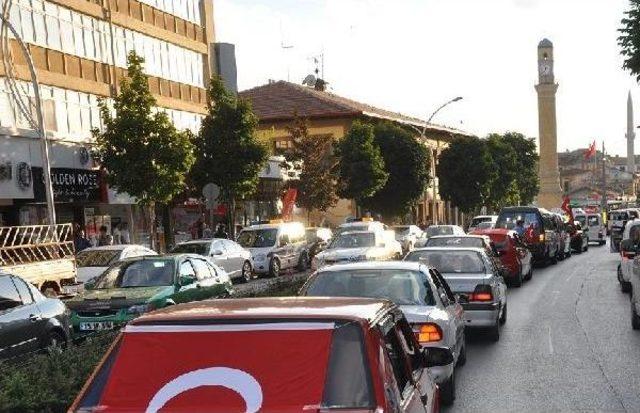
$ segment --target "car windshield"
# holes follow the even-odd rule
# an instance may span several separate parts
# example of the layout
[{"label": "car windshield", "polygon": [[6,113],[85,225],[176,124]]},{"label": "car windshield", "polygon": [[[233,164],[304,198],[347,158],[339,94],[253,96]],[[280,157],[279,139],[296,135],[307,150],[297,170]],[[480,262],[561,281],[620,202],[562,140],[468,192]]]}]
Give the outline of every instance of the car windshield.
[{"label": "car windshield", "polygon": [[369,230],[369,226],[364,224],[360,225],[351,225],[338,227],[335,232],[334,235],[335,236],[339,235],[345,232],[360,231],[365,231]]},{"label": "car windshield", "polygon": [[409,234],[410,228],[409,226],[394,226],[393,229],[397,235],[405,235]]},{"label": "car windshield", "polygon": [[78,253],[76,257],[76,263],[78,268],[89,267],[107,267],[118,260],[122,251],[120,250],[85,250]]},{"label": "car windshield", "polygon": [[513,229],[518,221],[523,220],[525,229],[526,228],[532,225],[534,229],[541,227],[541,225],[538,216],[535,212],[507,211],[501,213],[495,225],[495,228]]},{"label": "car windshield", "polygon": [[368,269],[362,270],[326,271],[320,273],[315,277],[311,279],[310,283],[306,288],[304,294],[310,296],[359,297],[388,299],[399,305],[435,305],[435,300],[426,275],[420,271],[393,269]]},{"label": "car windshield", "polygon": [[125,261],[113,265],[99,277],[92,289],[126,288],[133,287],[145,287],[166,286],[173,285],[174,281],[174,264],[173,260],[158,258],[146,258],[141,260],[131,261]]},{"label": "car windshield", "polygon": [[191,243],[185,243],[176,245],[170,252],[173,253],[189,253],[203,255],[209,255],[209,248],[210,244],[207,242],[199,242],[195,243],[189,242]]},{"label": "car windshield", "polygon": [[471,222],[470,226],[473,227],[477,227],[478,225],[479,224],[485,222],[491,222],[491,217],[476,217],[471,220]]},{"label": "car windshield", "polygon": [[449,226],[430,226],[426,231],[427,237],[437,236],[442,235],[452,235],[453,233],[453,228]]},{"label": "car windshield", "polygon": [[579,215],[575,216],[575,221],[578,221],[581,225],[583,227],[587,226],[586,225],[587,219],[584,215]]},{"label": "car windshield", "polygon": [[328,249],[347,248],[354,248],[371,247],[375,246],[375,233],[342,233],[332,241]]},{"label": "car windshield", "polygon": [[277,237],[277,228],[267,228],[269,229],[244,230],[239,234],[237,242],[243,247],[248,248],[263,248],[275,246]]},{"label": "car windshield", "polygon": [[442,273],[480,273],[485,271],[483,260],[478,252],[473,251],[447,250],[415,250],[407,255],[406,261],[418,261],[435,268]]},{"label": "car windshield", "polygon": [[597,215],[590,215],[589,217],[588,215],[588,220],[589,226],[593,227],[601,225],[600,224],[600,217]]},{"label": "car windshield", "polygon": [[614,211],[609,214],[609,220],[612,221],[623,221],[628,220],[628,215],[626,212]]},{"label": "car windshield", "polygon": [[491,221],[485,221],[477,224],[475,228],[476,230],[491,229],[495,226],[494,225]]},{"label": "car windshield", "polygon": [[475,237],[437,237],[435,238],[429,238],[426,243],[425,247],[464,247],[483,248],[485,247],[483,239]]}]

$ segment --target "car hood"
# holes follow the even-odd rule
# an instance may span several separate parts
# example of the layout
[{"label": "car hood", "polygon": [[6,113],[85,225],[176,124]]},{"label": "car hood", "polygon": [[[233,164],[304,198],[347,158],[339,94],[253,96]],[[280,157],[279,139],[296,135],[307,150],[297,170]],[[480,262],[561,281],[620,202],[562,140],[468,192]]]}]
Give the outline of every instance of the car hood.
[{"label": "car hood", "polygon": [[105,306],[111,308],[118,308],[145,303],[157,296],[171,295],[174,291],[174,286],[158,286],[154,287],[136,287],[124,288],[102,289],[87,290],[82,294],[70,300],[66,301],[67,306],[73,310],[84,308],[100,306]]},{"label": "car hood", "polygon": [[355,258],[364,255],[368,252],[372,251],[373,247],[363,247],[359,248],[344,248],[325,250],[317,255],[318,259],[325,260],[330,260],[345,259],[353,257]]}]

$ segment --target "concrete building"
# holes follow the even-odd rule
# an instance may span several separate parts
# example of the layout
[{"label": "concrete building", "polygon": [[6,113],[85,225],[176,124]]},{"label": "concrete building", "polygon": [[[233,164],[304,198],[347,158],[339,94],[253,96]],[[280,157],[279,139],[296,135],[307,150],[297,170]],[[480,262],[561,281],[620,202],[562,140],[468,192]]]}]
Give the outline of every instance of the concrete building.
[{"label": "concrete building", "polygon": [[543,39],[538,46],[538,65],[539,83],[535,86],[538,96],[539,126],[539,144],[540,156],[539,167],[540,189],[537,199],[537,204],[548,209],[559,208],[562,203],[562,192],[560,184],[560,177],[558,168],[557,147],[556,95],[558,87],[554,77],[554,67],[553,44],[547,39]]},{"label": "concrete building", "polygon": [[[327,91],[323,87],[315,88],[282,81],[278,81],[241,92],[240,96],[251,101],[254,111],[259,119],[259,136],[268,143],[275,154],[280,153],[292,147],[291,137],[286,129],[293,122],[295,114],[308,120],[309,135],[330,135],[337,140],[343,138],[350,128],[354,120],[372,121],[387,120],[404,127],[419,136],[419,131],[426,121],[351,100]],[[438,178],[433,181],[434,187],[426,188],[424,197],[414,212],[418,222],[460,223],[462,218],[455,207],[441,199],[438,190]],[[466,132],[453,128],[432,124],[427,127],[425,143],[437,157],[454,136],[469,136]],[[343,199],[333,208],[324,213],[314,213],[310,218],[310,222],[318,224],[325,222],[336,225],[344,222],[345,218],[358,216],[357,205],[352,201]],[[248,215],[264,217],[270,210],[255,209],[252,205]],[[301,211],[299,218],[306,220],[307,214]],[[435,191],[435,203],[433,197]]]},{"label": "concrete building", "polygon": [[[52,181],[58,222],[76,222],[86,226],[89,231],[102,224],[112,226],[119,222],[143,225],[138,210],[130,196],[116,193],[108,188],[91,156],[92,141],[91,129],[102,127],[97,104],[99,99],[111,100],[118,90],[119,82],[126,74],[126,55],[133,50],[145,59],[145,71],[149,76],[149,86],[157,101],[159,110],[165,110],[178,128],[197,131],[205,112],[207,82],[216,68],[213,50],[214,33],[212,0],[106,0],[98,1],[76,0],[14,0],[11,9],[10,20],[29,49],[41,85],[44,119],[50,145]],[[40,147],[41,141],[16,107],[14,91],[33,99],[33,91],[26,62],[16,39],[10,39],[11,54],[1,56],[6,64],[13,65],[16,79],[14,85],[6,78],[5,65],[0,65],[0,185],[0,225],[20,225],[42,223],[45,217],[44,188]],[[132,232],[144,234],[144,227],[135,227]]]}]

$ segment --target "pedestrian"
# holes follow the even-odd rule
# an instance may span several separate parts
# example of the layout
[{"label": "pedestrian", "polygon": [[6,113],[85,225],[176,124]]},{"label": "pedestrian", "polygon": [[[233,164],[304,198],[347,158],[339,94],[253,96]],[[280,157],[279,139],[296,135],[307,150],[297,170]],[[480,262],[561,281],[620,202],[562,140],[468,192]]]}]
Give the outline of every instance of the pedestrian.
[{"label": "pedestrian", "polygon": [[208,239],[212,238],[212,231],[210,227],[206,224],[204,224],[203,227],[203,238]]},{"label": "pedestrian", "polygon": [[521,237],[523,237],[525,233],[524,222],[525,224],[524,220],[520,219],[519,218],[516,222],[516,226],[514,227],[514,231]]},{"label": "pedestrian", "polygon": [[215,237],[213,238],[221,238],[228,239],[229,237],[228,233],[226,232],[226,228],[225,224],[221,223],[219,224],[218,225],[216,231],[213,236]]},{"label": "pedestrian", "polygon": [[100,233],[98,239],[98,246],[104,246],[113,245],[113,236],[109,234],[108,235],[108,230],[106,226],[101,226],[99,230]]},{"label": "pedestrian", "polygon": [[121,243],[124,244],[129,244],[131,243],[130,234],[127,221],[120,224],[120,233]]},{"label": "pedestrian", "polygon": [[121,244],[121,238],[120,223],[119,223],[115,225],[113,230],[112,232],[113,240],[113,244],[116,245]]},{"label": "pedestrian", "polygon": [[87,248],[91,247],[91,242],[86,238],[85,231],[82,229],[78,228],[75,233],[74,241],[74,245],[76,252],[76,253],[81,251]]}]

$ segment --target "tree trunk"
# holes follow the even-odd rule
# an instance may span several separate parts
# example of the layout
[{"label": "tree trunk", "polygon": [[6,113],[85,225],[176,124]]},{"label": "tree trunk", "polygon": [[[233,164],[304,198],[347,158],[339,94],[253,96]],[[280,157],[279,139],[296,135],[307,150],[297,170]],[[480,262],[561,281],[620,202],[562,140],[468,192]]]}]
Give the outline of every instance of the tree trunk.
[{"label": "tree trunk", "polygon": [[173,217],[171,211],[173,203],[168,203],[166,204],[162,204],[162,220],[164,233],[165,243],[166,250],[168,251],[170,246],[172,246],[175,244],[174,235],[174,226]]},{"label": "tree trunk", "polygon": [[156,250],[157,246],[156,237],[156,223],[155,206],[155,202],[151,201],[147,206],[148,224],[149,228],[150,244],[151,249]]},{"label": "tree trunk", "polygon": [[230,224],[228,230],[229,237],[234,240],[235,240],[235,230],[236,206],[235,197],[233,193],[231,193],[229,197],[229,216]]}]

